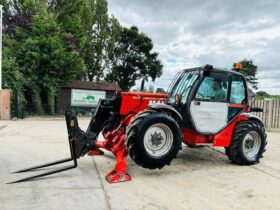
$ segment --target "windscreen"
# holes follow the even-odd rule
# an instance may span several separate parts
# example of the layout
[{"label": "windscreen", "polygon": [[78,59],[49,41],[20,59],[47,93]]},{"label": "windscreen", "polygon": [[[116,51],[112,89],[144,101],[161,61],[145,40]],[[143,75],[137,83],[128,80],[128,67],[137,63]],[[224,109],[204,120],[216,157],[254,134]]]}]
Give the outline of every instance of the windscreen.
[{"label": "windscreen", "polygon": [[188,96],[191,88],[194,83],[198,77],[199,73],[199,71],[185,71],[187,72],[182,72],[180,76],[178,76],[177,80],[176,80],[171,88],[167,101],[167,103],[172,103],[172,104],[176,102],[176,95],[181,95],[182,97],[182,102],[185,103]]}]

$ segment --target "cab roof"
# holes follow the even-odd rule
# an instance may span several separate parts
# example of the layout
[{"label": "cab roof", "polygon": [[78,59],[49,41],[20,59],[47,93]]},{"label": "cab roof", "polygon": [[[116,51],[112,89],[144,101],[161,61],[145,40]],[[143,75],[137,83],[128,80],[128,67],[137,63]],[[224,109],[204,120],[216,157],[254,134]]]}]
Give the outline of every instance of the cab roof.
[{"label": "cab roof", "polygon": [[190,71],[203,70],[207,70],[207,69],[211,71],[215,70],[214,71],[228,72],[234,74],[240,75],[243,76],[243,74],[242,74],[237,71],[236,71],[229,69],[217,68],[212,66],[212,65],[207,64],[204,66],[192,68],[182,70],[185,71]]}]

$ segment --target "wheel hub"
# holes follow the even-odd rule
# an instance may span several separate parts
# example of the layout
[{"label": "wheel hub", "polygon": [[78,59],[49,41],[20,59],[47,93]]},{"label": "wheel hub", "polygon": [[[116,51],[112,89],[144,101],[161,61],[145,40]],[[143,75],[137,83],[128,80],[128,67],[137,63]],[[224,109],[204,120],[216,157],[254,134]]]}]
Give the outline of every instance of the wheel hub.
[{"label": "wheel hub", "polygon": [[164,124],[160,123],[157,123],[148,128],[144,136],[144,146],[146,150],[149,155],[155,157],[159,157],[164,155],[167,154],[172,146],[173,140],[173,136],[172,132],[168,126]]},{"label": "wheel hub", "polygon": [[259,152],[261,145],[261,138],[259,133],[255,131],[249,131],[251,132],[247,133],[245,137],[244,136],[243,147],[244,155],[248,158],[254,158]]},{"label": "wheel hub", "polygon": [[245,145],[246,149],[250,150],[251,149],[252,149],[255,143],[253,139],[248,139]]},{"label": "wheel hub", "polygon": [[163,140],[163,138],[162,134],[157,132],[156,130],[151,136],[151,142],[153,146],[160,146],[158,145],[162,144]]}]

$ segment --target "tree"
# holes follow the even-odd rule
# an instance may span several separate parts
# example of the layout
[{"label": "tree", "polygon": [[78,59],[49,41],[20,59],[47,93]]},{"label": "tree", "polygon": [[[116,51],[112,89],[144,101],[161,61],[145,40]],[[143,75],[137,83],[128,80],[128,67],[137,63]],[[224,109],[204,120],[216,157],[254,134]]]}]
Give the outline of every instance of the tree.
[{"label": "tree", "polygon": [[77,49],[80,52],[80,56],[83,57],[87,70],[84,74],[79,75],[79,79],[92,81],[95,80],[99,81],[104,75],[104,71],[109,68],[111,62],[113,57],[113,50],[119,35],[120,27],[119,23],[117,19],[108,15],[108,5],[106,0],[83,0],[85,1],[77,0],[50,0],[49,10],[56,14],[58,22],[60,23],[65,31],[73,35],[73,36],[69,38],[69,43],[73,49]]},{"label": "tree", "polygon": [[[8,87],[19,90],[26,100],[27,101],[35,106],[37,113],[42,113],[42,103],[47,103],[49,113],[54,113],[54,103],[58,88],[62,85],[74,80],[77,76],[79,74],[85,70],[85,66],[83,60],[79,55],[78,51],[69,47],[68,40],[72,35],[64,31],[57,22],[54,14],[46,12],[46,3],[42,4],[40,9],[36,9],[37,13],[32,16],[32,22],[25,27],[16,27],[12,33],[4,36],[3,63],[3,80],[7,85]],[[15,83],[12,78],[17,78],[21,81]]]},{"label": "tree", "polygon": [[92,27],[90,31],[89,30],[90,36],[90,40],[88,43],[89,47],[85,59],[88,69],[88,73],[87,76],[91,82],[94,78],[97,81],[104,77],[104,71],[109,69],[112,62],[114,58],[114,51],[115,45],[119,37],[121,28],[119,23],[117,19],[113,17],[109,17],[108,12],[108,4],[106,0],[93,0],[94,4],[94,13],[93,15],[94,19]]},{"label": "tree", "polygon": [[112,82],[117,82],[123,90],[127,91],[133,86],[135,85],[135,81],[147,77],[151,77],[152,81],[153,81],[158,77],[162,75],[162,70],[163,66],[158,58],[158,52],[151,52],[153,48],[153,44],[151,39],[143,33],[140,33],[137,27],[134,26],[130,28],[122,28],[120,35],[120,37],[114,50],[114,61],[111,69],[106,76],[106,80]]},{"label": "tree", "polygon": [[[48,11],[53,13],[56,17],[57,22],[60,24],[62,29],[69,34],[67,42],[68,43],[68,47],[79,52],[79,56],[83,58],[87,69],[91,68],[89,63],[87,59],[88,57],[92,57],[91,53],[90,53],[93,47],[91,43],[91,32],[95,17],[94,18],[94,13],[96,5],[95,6],[96,0],[86,0],[82,1],[78,0],[49,0],[50,3],[48,7]],[[79,79],[86,77],[84,74],[79,75]]]},{"label": "tree", "polygon": [[268,93],[264,91],[258,91],[256,94],[257,98],[269,98],[271,95]]},{"label": "tree", "polygon": [[163,89],[165,88],[157,88],[156,91],[156,93],[165,93],[167,92]]},{"label": "tree", "polygon": [[[6,47],[4,47],[3,50],[3,61],[2,59],[3,65],[3,88],[9,88],[13,90],[21,90],[23,87],[25,83],[25,80],[22,73],[20,72],[20,68],[17,62],[16,58],[13,53],[13,50],[10,49]],[[14,42],[11,40],[7,40],[4,42]],[[22,94],[21,97],[22,99]]]},{"label": "tree", "polygon": [[[242,64],[242,68],[240,72],[241,73],[244,75],[247,81],[254,89],[258,89],[257,84],[258,84],[256,76],[257,72],[257,68],[259,68],[255,65],[254,65],[252,60],[248,60],[244,59],[243,60],[239,62],[237,62]],[[236,63],[235,64],[234,62],[233,67],[235,67]]]},{"label": "tree", "polygon": [[3,34],[7,35],[11,35],[10,36],[15,34],[15,30],[18,26],[19,27],[27,29],[31,23],[32,17],[36,12],[36,8],[38,8],[42,1],[40,0],[37,1],[33,0],[11,1],[13,0],[0,0],[0,4],[3,5],[4,12],[3,17]]}]

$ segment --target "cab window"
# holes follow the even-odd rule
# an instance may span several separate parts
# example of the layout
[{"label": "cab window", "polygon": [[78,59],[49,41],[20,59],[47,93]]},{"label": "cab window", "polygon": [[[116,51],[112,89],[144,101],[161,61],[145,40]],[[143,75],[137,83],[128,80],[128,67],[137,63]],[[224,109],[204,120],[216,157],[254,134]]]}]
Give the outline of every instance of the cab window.
[{"label": "cab window", "polygon": [[176,95],[181,95],[182,99],[180,100],[185,103],[188,96],[190,90],[197,79],[199,74],[199,71],[186,71],[188,72],[183,72],[177,80],[175,84],[172,88],[170,92],[169,96],[167,100],[167,103],[175,103],[176,101]]},{"label": "cab window", "polygon": [[[230,100],[230,104],[245,104],[246,102],[246,90],[245,81],[243,77],[239,75],[232,75],[231,78],[231,87]],[[239,112],[241,112],[243,109],[242,105],[241,107],[229,107],[228,118],[230,120],[237,116]]]},{"label": "cab window", "polygon": [[222,73],[212,72],[210,75],[205,77],[200,86],[195,96],[195,99],[200,100],[219,101],[227,101],[228,89],[228,84],[229,78],[228,74],[224,73]]},{"label": "cab window", "polygon": [[245,89],[245,83],[243,77],[239,75],[232,75],[231,92],[230,99],[230,103],[233,104],[240,104],[244,103],[246,98]]}]

